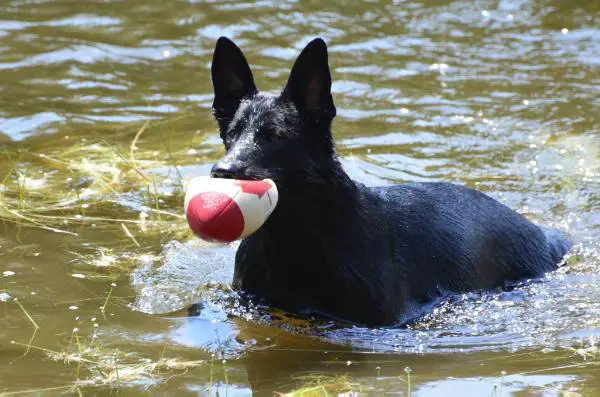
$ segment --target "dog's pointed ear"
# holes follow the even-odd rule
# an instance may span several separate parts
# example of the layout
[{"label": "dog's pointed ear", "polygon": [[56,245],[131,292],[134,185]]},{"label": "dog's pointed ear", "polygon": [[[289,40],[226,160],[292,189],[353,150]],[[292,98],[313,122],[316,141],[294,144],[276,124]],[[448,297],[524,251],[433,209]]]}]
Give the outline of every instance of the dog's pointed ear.
[{"label": "dog's pointed ear", "polygon": [[222,130],[226,130],[227,126],[233,117],[241,101],[254,95],[258,92],[256,88],[251,70],[245,57],[239,47],[229,39],[225,37],[220,37],[217,42],[213,56],[211,70],[214,93],[213,110],[215,116]]},{"label": "dog's pointed ear", "polygon": [[287,96],[295,105],[300,114],[306,115],[309,119],[318,120],[331,120],[336,114],[336,110],[331,93],[331,76],[328,63],[328,55],[326,43],[321,38],[317,38],[308,43],[299,56],[293,67],[287,84],[283,91],[283,96]]}]

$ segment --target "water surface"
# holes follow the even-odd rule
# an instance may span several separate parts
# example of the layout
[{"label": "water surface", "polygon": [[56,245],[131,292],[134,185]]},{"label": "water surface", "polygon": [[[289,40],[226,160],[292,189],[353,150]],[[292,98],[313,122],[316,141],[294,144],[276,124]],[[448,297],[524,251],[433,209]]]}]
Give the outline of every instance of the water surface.
[{"label": "water surface", "polygon": [[[3,273],[0,289],[0,393],[105,395],[119,390],[134,395],[149,391],[171,395],[265,395],[312,387],[314,393],[346,391],[426,396],[537,395],[594,395],[600,392],[597,342],[600,331],[600,5],[595,1],[391,1],[349,2],[131,1],[6,0],[0,7],[0,269]],[[215,246],[202,243],[189,234],[182,216],[182,181],[205,172],[223,152],[210,111],[212,96],[209,68],[215,40],[225,34],[241,45],[252,66],[259,89],[274,92],[283,87],[295,57],[309,40],[321,35],[329,44],[334,97],[338,112],[333,128],[344,167],[354,178],[370,185],[443,180],[480,189],[538,222],[558,227],[575,240],[575,253],[562,268],[538,282],[493,294],[466,294],[442,305],[410,328],[365,329],[305,321],[240,305],[229,288],[236,246]],[[187,316],[187,306],[202,302],[195,316]]]}]

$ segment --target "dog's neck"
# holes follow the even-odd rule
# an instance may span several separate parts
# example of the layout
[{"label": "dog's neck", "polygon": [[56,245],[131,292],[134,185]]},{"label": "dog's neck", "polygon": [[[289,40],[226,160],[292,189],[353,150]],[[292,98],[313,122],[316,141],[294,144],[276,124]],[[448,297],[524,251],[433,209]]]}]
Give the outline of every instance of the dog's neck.
[{"label": "dog's neck", "polygon": [[[360,247],[361,243],[354,240],[360,235],[355,229],[365,225],[364,190],[350,178],[340,167],[331,170],[331,183],[326,185],[297,185],[291,190],[280,188],[280,199],[276,209],[263,227],[243,242],[238,252],[233,283],[247,292],[276,302],[285,310],[292,310],[316,307],[316,302],[321,300],[333,302],[331,286],[335,285],[336,291],[342,291],[342,296],[346,296],[355,288],[362,288],[363,284],[355,277],[356,271],[348,272],[345,268],[347,264],[343,257],[343,247]],[[305,290],[310,287],[313,292],[308,295]],[[294,302],[301,304],[298,308],[293,307]]]},{"label": "dog's neck", "polygon": [[335,227],[339,227],[341,222],[352,222],[354,214],[360,215],[360,195],[358,185],[347,175],[338,162],[333,162],[330,168],[321,174],[318,183],[311,183],[309,178],[301,183],[291,186],[281,186],[280,191],[280,197],[278,206],[265,226],[271,238],[290,236],[296,236],[306,241],[318,236],[322,238],[323,234]]}]

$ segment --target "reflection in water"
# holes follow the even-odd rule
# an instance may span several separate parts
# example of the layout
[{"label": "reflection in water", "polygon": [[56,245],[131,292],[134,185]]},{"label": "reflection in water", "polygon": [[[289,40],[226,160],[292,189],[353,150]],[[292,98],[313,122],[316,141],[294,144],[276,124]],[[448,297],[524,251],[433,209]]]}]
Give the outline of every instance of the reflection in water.
[{"label": "reflection in water", "polygon": [[[29,342],[31,324],[10,297],[16,297],[41,326],[33,345],[53,350],[72,348],[72,329],[77,328],[83,342],[112,355],[116,347],[139,360],[176,356],[206,361],[207,365],[177,375],[162,386],[166,392],[202,394],[212,385],[213,392],[270,394],[316,383],[337,382],[334,388],[407,393],[407,367],[411,367],[411,388],[418,395],[541,393],[556,395],[571,388],[582,393],[600,390],[595,353],[600,313],[598,282],[600,271],[600,72],[600,5],[593,1],[393,1],[347,3],[248,1],[37,1],[11,0],[0,6],[0,151],[0,216],[4,221],[0,235],[0,270],[15,272],[0,285],[3,327],[0,331],[0,392],[69,385],[85,372],[52,361],[35,348],[18,360],[23,351],[6,341]],[[420,180],[446,180],[483,190],[538,222],[557,226],[571,235],[578,247],[567,265],[542,281],[491,294],[468,294],[439,305],[432,314],[408,328],[369,329],[308,322],[241,305],[229,289],[235,246],[210,246],[176,232],[182,227],[180,181],[205,173],[223,151],[209,110],[213,99],[209,68],[215,38],[224,34],[243,46],[263,91],[281,89],[297,52],[315,35],[328,40],[338,116],[333,125],[344,166],[352,176],[370,185]],[[53,230],[34,228],[10,211],[16,208],[51,224]],[[186,306],[199,301],[197,316],[187,317]],[[152,229],[152,222],[168,224],[165,231]],[[146,215],[150,232],[139,219]],[[123,234],[123,223],[135,239]],[[136,149],[130,146],[137,131]]]}]

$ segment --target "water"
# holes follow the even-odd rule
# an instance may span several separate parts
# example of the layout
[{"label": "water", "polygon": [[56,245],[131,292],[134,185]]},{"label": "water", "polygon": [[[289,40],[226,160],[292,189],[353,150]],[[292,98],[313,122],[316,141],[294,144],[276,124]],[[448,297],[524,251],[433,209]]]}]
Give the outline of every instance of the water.
[{"label": "water", "polygon": [[[312,392],[360,391],[364,393],[430,396],[459,395],[594,395],[600,392],[598,344],[600,325],[600,3],[592,1],[375,1],[359,3],[294,2],[106,1],[6,1],[0,7],[0,220],[0,269],[3,273],[0,289],[0,392],[109,394],[118,390],[134,395],[149,392],[173,395],[265,395],[318,385]],[[250,60],[259,90],[276,91],[283,87],[294,59],[308,41],[318,35],[328,41],[337,115],[333,128],[345,169],[355,178],[370,185],[441,180],[463,184],[486,192],[538,222],[555,226],[572,236],[576,251],[563,267],[540,282],[493,294],[467,294],[445,303],[410,328],[367,329],[300,320],[239,304],[230,288],[235,246],[213,246],[192,238],[182,218],[181,181],[206,172],[223,151],[210,112],[212,93],[209,70],[215,40],[222,34],[236,40]],[[195,316],[187,317],[189,305],[201,301]]]}]

